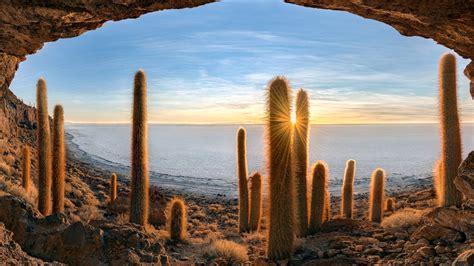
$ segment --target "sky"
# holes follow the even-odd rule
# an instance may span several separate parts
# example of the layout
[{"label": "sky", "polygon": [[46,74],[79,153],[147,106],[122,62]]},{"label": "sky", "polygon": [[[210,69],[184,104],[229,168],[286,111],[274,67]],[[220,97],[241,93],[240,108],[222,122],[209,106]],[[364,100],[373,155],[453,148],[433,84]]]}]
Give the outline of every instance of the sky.
[{"label": "sky", "polygon": [[[51,114],[55,104],[64,105],[66,122],[89,123],[129,123],[131,116],[133,77],[138,68],[147,73],[149,122],[180,124],[234,124],[263,123],[265,114],[265,89],[269,80],[278,75],[286,75],[294,92],[301,87],[310,93],[311,123],[345,124],[360,123],[429,123],[438,121],[437,88],[437,76],[438,60],[442,54],[451,51],[429,39],[403,36],[389,26],[380,22],[366,19],[344,12],[305,8],[275,0],[225,0],[221,2],[190,9],[162,11],[144,15],[140,18],[106,23],[102,28],[87,32],[78,37],[48,43],[39,51],[22,62],[10,87],[15,94],[27,103],[34,104],[37,78],[45,78],[48,86],[49,108]],[[461,118],[462,122],[474,122],[474,105],[468,93],[468,81],[462,72],[468,61],[458,56],[458,89]]]}]

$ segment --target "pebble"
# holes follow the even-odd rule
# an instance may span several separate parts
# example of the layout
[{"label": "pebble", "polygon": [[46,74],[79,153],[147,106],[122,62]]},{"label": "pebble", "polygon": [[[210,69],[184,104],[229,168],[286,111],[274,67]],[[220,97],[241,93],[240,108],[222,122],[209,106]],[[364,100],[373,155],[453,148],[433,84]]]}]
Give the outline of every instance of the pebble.
[{"label": "pebble", "polygon": [[373,255],[383,252],[383,249],[382,249],[378,247],[374,247],[366,249],[363,253],[365,255]]},{"label": "pebble", "polygon": [[362,252],[364,250],[365,246],[363,245],[356,245],[354,249],[355,251]]},{"label": "pebble", "polygon": [[420,254],[422,257],[427,258],[431,257],[435,255],[437,255],[436,254],[435,250],[431,247],[422,247],[417,250],[417,254]]},{"label": "pebble", "polygon": [[434,246],[436,247],[434,248],[437,254],[442,254],[446,252],[446,247],[444,246],[436,245],[438,246]]}]

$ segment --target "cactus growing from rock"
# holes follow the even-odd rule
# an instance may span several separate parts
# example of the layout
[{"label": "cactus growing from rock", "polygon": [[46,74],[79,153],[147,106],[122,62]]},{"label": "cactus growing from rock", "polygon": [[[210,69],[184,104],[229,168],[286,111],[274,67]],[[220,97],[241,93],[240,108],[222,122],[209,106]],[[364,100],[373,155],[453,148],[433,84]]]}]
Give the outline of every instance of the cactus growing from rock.
[{"label": "cactus growing from rock", "polygon": [[38,188],[39,192],[38,199],[38,209],[45,217],[51,213],[51,173],[52,169],[51,164],[51,142],[49,120],[47,101],[47,91],[45,79],[39,79],[37,83],[37,110],[38,130],[37,128],[38,135],[37,139],[38,143]]},{"label": "cactus growing from rock", "polygon": [[22,169],[22,185],[26,192],[30,191],[31,175],[30,177],[31,167],[30,149],[27,145],[23,147],[23,152]]},{"label": "cactus growing from rock", "polygon": [[313,177],[312,186],[311,201],[310,212],[310,216],[309,229],[310,233],[314,233],[318,231],[325,220],[326,220],[328,208],[327,203],[328,194],[327,191],[327,185],[329,178],[329,173],[327,165],[324,161],[318,161],[313,165],[312,172],[312,179]]},{"label": "cactus growing from rock", "polygon": [[239,128],[237,135],[237,167],[239,190],[239,232],[247,232],[249,229],[249,204],[248,181],[247,179],[248,175],[247,167],[246,146],[246,130],[243,128]]},{"label": "cactus growing from rock", "polygon": [[353,219],[353,192],[354,180],[356,168],[356,162],[353,160],[348,160],[346,163],[342,189],[341,208],[341,216],[344,218]]},{"label": "cactus growing from rock", "polygon": [[389,212],[393,212],[395,209],[395,200],[393,198],[389,198],[386,200],[385,207],[385,211]]},{"label": "cactus growing from rock", "polygon": [[377,168],[372,174],[370,187],[369,210],[369,220],[373,222],[379,223],[383,220],[384,206],[384,192],[385,172],[383,169]]},{"label": "cactus growing from rock", "polygon": [[290,107],[291,90],[286,79],[282,77],[277,77],[269,83],[267,98],[266,150],[267,162],[267,172],[269,176],[269,214],[268,218],[267,255],[269,259],[274,260],[286,259],[290,257],[293,249],[294,235],[293,221],[294,215],[293,203],[294,195],[293,183],[292,146],[292,126],[290,114],[291,106]]},{"label": "cactus growing from rock", "polygon": [[295,223],[296,234],[301,237],[307,236],[308,227],[307,180],[308,157],[309,129],[309,102],[307,93],[302,89],[298,91],[296,98],[296,121],[294,131],[294,147],[295,169],[295,204],[296,208],[295,219],[296,225]]},{"label": "cactus growing from rock", "polygon": [[439,66],[439,96],[441,139],[441,171],[438,176],[442,181],[438,183],[443,186],[435,190],[440,191],[439,206],[451,206],[460,204],[461,197],[455,186],[454,181],[457,175],[459,166],[462,160],[462,155],[460,127],[457,102],[456,67],[456,57],[452,54],[444,54],[441,58]]},{"label": "cactus growing from rock", "polygon": [[258,231],[260,223],[261,213],[261,181],[261,177],[260,173],[256,172],[251,176],[250,181],[250,205],[249,226],[249,230],[252,231]]},{"label": "cactus growing from rock", "polygon": [[149,188],[147,139],[147,90],[145,73],[141,70],[135,74],[134,82],[133,103],[132,137],[131,158],[131,181],[130,204],[130,222],[142,225],[146,225],[148,220],[149,200]]},{"label": "cactus growing from rock", "polygon": [[179,198],[173,198],[169,204],[167,214],[168,212],[168,230],[170,235],[170,239],[174,241],[182,241],[186,239],[187,221],[187,213],[185,204],[183,200]]},{"label": "cactus growing from rock", "polygon": [[110,178],[110,201],[111,205],[116,199],[117,195],[117,175],[114,173],[113,172]]},{"label": "cactus growing from rock", "polygon": [[52,151],[53,155],[53,159],[52,166],[53,164],[52,180],[53,202],[53,212],[55,213],[64,212],[64,199],[65,165],[65,156],[64,133],[64,113],[62,105],[56,105],[54,109],[53,126],[53,147]]}]

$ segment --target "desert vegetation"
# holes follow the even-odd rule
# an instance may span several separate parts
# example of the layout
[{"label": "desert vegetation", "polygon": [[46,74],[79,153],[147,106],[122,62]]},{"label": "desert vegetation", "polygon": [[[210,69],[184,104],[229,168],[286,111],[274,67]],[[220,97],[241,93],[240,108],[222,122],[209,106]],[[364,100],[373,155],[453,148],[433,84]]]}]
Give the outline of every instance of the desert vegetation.
[{"label": "desert vegetation", "polygon": [[[246,263],[265,265],[275,262],[299,265],[308,261],[346,264],[371,263],[414,263],[421,261],[436,263],[451,262],[453,256],[465,250],[471,242],[472,226],[467,228],[445,221],[443,217],[470,217],[462,205],[462,197],[454,183],[461,160],[461,142],[456,100],[455,57],[449,54],[442,57],[440,63],[440,94],[441,158],[435,163],[433,187],[387,194],[386,179],[390,178],[382,168],[375,169],[372,174],[369,193],[358,193],[354,187],[356,179],[356,160],[347,160],[339,196],[330,196],[330,166],[323,160],[314,161],[310,170],[309,147],[310,95],[303,89],[299,90],[294,99],[289,81],[283,77],[276,77],[268,83],[265,124],[265,153],[267,165],[265,175],[255,172],[248,174],[246,132],[244,127],[239,128],[236,135],[237,201],[222,196],[206,197],[150,186],[148,170],[147,107],[147,89],[145,72],[141,70],[135,74],[133,91],[130,180],[125,176],[78,162],[74,159],[66,161],[64,111],[61,105],[55,106],[51,135],[47,105],[46,81],[40,78],[37,85],[37,139],[18,147],[22,157],[14,158],[15,151],[4,150],[0,163],[0,188],[5,194],[0,194],[0,208],[8,193],[26,202],[31,213],[39,211],[44,218],[52,213],[71,222],[56,230],[64,235],[78,226],[87,235],[100,229],[119,243],[114,251],[112,247],[96,247],[109,253],[134,251],[135,260],[121,259],[128,262],[173,263],[199,262],[223,265]],[[70,254],[53,258],[74,264],[78,259]],[[114,259],[102,257],[93,262],[110,262]],[[292,123],[290,114],[295,111],[296,121]],[[29,227],[38,226],[33,218]],[[36,160],[31,160],[30,153],[36,154]],[[5,214],[0,214],[0,219],[8,220]],[[39,254],[48,255],[35,250]]]}]

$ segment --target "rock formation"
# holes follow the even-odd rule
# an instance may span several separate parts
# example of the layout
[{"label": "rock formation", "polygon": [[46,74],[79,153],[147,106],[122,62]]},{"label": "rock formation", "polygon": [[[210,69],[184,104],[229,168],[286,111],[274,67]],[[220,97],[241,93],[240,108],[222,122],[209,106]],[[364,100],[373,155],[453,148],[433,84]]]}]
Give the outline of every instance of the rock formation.
[{"label": "rock formation", "polygon": [[474,202],[474,151],[472,151],[462,163],[459,168],[458,175],[454,181],[456,188],[463,194],[465,199],[469,202]]}]

